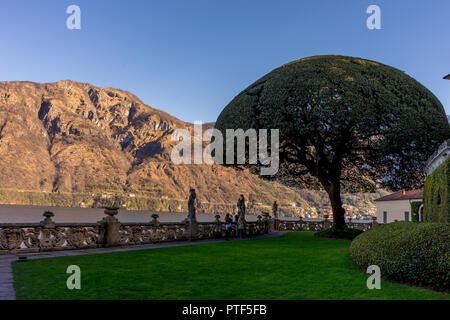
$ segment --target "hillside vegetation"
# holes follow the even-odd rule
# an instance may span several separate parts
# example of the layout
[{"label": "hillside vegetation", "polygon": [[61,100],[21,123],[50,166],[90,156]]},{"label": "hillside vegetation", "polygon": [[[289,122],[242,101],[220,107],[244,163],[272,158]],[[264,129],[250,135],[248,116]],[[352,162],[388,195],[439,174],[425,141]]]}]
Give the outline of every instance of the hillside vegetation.
[{"label": "hillside vegetation", "polygon": [[[92,85],[67,80],[54,83],[10,82],[0,82],[0,203],[7,204],[78,206],[101,206],[116,201],[130,209],[142,209],[168,211],[182,211],[186,209],[186,201],[190,186],[197,189],[200,211],[210,212],[228,210],[226,206],[235,205],[239,194],[244,193],[253,208],[269,209],[274,200],[278,201],[280,209],[295,214],[314,206],[326,208],[327,204],[321,193],[312,193],[306,190],[299,192],[275,182],[264,181],[244,170],[237,170],[216,165],[175,165],[170,160],[170,153],[174,143],[170,137],[174,129],[185,128],[192,132],[193,126],[166,113],[148,106],[131,93],[117,89],[96,87]],[[352,196],[347,197],[352,201],[374,207],[371,201],[376,195],[369,195],[369,200]],[[211,123],[204,127],[212,127]]]}]

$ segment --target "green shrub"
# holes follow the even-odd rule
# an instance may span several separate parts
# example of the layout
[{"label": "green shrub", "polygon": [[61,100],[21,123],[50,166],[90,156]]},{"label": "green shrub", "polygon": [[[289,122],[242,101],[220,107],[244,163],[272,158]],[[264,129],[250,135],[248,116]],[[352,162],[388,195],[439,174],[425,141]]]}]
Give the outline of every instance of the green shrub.
[{"label": "green shrub", "polygon": [[376,265],[380,267],[382,277],[402,282],[432,287],[446,290],[450,290],[450,223],[415,223],[402,221],[379,226],[360,235],[353,240],[350,249],[351,257],[358,267],[365,271],[369,265]]},{"label": "green shrub", "polygon": [[424,194],[424,221],[429,222],[450,222],[450,157],[425,179]]},{"label": "green shrub", "polygon": [[331,238],[344,239],[352,240],[356,237],[363,232],[363,231],[356,229],[351,228],[347,228],[342,230],[340,229],[330,228],[328,229],[321,230],[313,234],[317,237]]},{"label": "green shrub", "polygon": [[419,214],[419,210],[420,206],[424,203],[421,201],[416,201],[411,203],[411,207],[412,221],[415,222],[419,222],[420,219]]}]

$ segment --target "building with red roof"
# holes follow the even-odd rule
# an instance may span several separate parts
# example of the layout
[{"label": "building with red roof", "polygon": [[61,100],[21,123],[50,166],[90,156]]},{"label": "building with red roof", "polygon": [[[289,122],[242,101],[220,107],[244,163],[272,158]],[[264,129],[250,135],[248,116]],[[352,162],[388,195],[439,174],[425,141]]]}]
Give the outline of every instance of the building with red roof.
[{"label": "building with red roof", "polygon": [[[375,199],[377,210],[377,223],[388,223],[396,221],[412,221],[412,215],[411,202],[421,202],[423,199],[423,189],[419,189],[417,190],[412,190],[408,191],[404,190],[387,195],[377,199]],[[423,206],[420,206],[419,211],[419,221],[422,221],[422,216]]]}]

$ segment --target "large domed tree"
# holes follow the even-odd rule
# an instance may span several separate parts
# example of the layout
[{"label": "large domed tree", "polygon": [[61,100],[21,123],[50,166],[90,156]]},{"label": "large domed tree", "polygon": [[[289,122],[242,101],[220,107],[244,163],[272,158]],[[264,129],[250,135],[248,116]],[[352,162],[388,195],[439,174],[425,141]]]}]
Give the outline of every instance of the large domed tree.
[{"label": "large domed tree", "polygon": [[215,127],[225,133],[227,129],[279,129],[280,151],[280,170],[272,178],[289,185],[324,189],[329,196],[333,213],[333,227],[345,228],[344,211],[340,195],[342,191],[354,192],[374,191],[379,185],[393,189],[421,187],[425,176],[423,169],[428,157],[434,152],[441,142],[450,137],[450,128],[442,105],[430,91],[400,70],[374,61],[344,56],[315,56],[288,63],[274,70],[255,82],[233,99],[224,109],[216,121]]}]

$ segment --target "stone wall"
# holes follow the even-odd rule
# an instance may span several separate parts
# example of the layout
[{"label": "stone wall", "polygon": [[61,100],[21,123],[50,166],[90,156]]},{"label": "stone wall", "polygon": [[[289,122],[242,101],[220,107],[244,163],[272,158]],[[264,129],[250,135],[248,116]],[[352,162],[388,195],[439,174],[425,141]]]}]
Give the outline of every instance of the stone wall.
[{"label": "stone wall", "polygon": [[[148,223],[120,223],[113,215],[109,215],[97,223],[73,224],[62,224],[53,222],[50,213],[44,213],[48,215],[41,223],[17,224],[0,224],[0,254],[19,253],[59,250],[64,250],[132,245],[174,241],[219,238],[225,237],[225,223],[219,220],[221,216],[216,216],[216,222],[197,222],[161,223],[157,220],[158,216],[155,214],[152,221]],[[259,218],[257,222],[247,222],[245,236],[252,236],[270,232],[270,221]],[[236,233],[234,224],[232,235]]]},{"label": "stone wall", "polygon": [[[215,222],[193,222],[159,223],[157,214],[153,214],[153,221],[146,223],[120,223],[115,217],[116,211],[107,209],[105,218],[97,223],[70,224],[54,223],[52,219],[53,213],[49,212],[44,213],[45,219],[39,223],[19,224],[0,224],[0,254],[20,253],[91,248],[132,245],[185,240],[193,240],[219,238],[225,237],[225,224],[217,214]],[[263,217],[259,216],[257,222],[246,222],[245,231],[245,236],[253,236],[268,233],[274,230],[287,231],[311,231],[320,230],[331,226],[331,222],[327,219],[319,221],[305,221],[301,219],[294,221],[271,219],[266,213]],[[372,223],[350,223],[350,226],[363,230],[371,229]],[[236,227],[233,223],[232,236],[236,235]]]},{"label": "stone wall", "polygon": [[[330,220],[326,218],[321,220],[304,220],[301,218],[298,220],[293,221],[281,220],[275,220],[275,228],[280,231],[318,231],[324,229],[330,228],[332,224]],[[365,222],[354,222],[350,219],[347,223],[347,227],[365,231],[366,231],[376,226],[377,224],[376,220]]]}]

